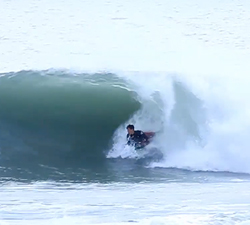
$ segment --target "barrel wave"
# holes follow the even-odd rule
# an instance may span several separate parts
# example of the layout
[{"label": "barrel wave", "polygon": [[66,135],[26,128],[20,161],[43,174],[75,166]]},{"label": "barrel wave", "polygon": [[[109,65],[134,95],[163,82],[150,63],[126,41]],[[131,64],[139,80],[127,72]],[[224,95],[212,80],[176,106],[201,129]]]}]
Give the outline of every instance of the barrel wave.
[{"label": "barrel wave", "polygon": [[[209,92],[205,90],[206,85],[197,78],[194,83],[175,74],[166,73],[161,74],[134,72],[90,73],[53,69],[42,71],[24,71],[5,73],[0,74],[0,164],[5,168],[22,167],[29,165],[44,165],[63,168],[75,166],[85,168],[87,164],[91,167],[119,160],[123,163],[131,159],[138,163],[138,155],[133,149],[125,148],[126,125],[131,122],[136,128],[145,131],[155,131],[156,135],[150,147],[157,149],[165,156],[159,161],[150,161],[146,166],[154,167],[217,171],[246,172],[250,171],[248,163],[250,157],[247,148],[237,149],[243,143],[248,144],[244,135],[239,135],[238,131],[234,129],[240,107],[231,110],[233,101],[226,95],[218,95],[218,89]],[[248,129],[247,124],[241,128],[243,133]],[[122,165],[119,161],[117,169]]]},{"label": "barrel wave", "polygon": [[66,163],[71,161],[78,160],[85,158],[100,158],[105,157],[105,152],[110,146],[113,134],[119,125],[123,123],[136,111],[140,108],[140,104],[136,99],[136,94],[128,89],[126,81],[112,74],[79,74],[62,71],[53,71],[22,71],[14,73],[1,74],[0,83],[0,125],[1,123],[0,136],[1,160],[12,160],[23,158],[24,160],[28,159],[37,160],[42,163],[47,163],[60,160]]}]

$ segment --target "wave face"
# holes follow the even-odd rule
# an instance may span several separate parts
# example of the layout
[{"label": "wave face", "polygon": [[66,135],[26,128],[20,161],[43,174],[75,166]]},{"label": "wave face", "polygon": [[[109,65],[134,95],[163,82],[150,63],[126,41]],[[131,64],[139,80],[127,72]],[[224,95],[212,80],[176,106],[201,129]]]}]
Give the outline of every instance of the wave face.
[{"label": "wave face", "polygon": [[[125,156],[131,158],[138,157],[133,150],[124,148],[126,131],[125,127],[128,123],[132,123],[139,129],[157,132],[156,147],[167,155],[172,151],[184,148],[188,141],[202,142],[200,129],[204,127],[205,119],[201,101],[180,82],[170,76],[152,76],[148,74],[88,74],[54,70],[46,71],[24,71],[1,74],[0,83],[0,120],[1,126],[0,137],[1,161],[8,160],[14,164],[21,158],[25,165],[28,159],[40,163],[54,165],[58,161],[65,163],[75,163],[84,159],[99,159],[123,157]],[[152,82],[147,82],[150,77]]]},{"label": "wave face", "polygon": [[74,74],[61,71],[20,71],[22,72],[1,74],[0,83],[0,122],[1,126],[0,133],[0,139],[1,159],[5,160],[23,157],[24,159],[35,158],[41,163],[51,162],[61,160],[67,162],[73,160],[94,157],[105,157],[104,151],[109,147],[112,135],[119,125],[125,122],[133,113],[139,109],[140,105],[135,97],[135,93],[126,88],[126,81],[112,74]]},{"label": "wave face", "polygon": [[[216,83],[205,83],[203,79],[194,76],[191,81],[175,74],[138,73],[98,73],[94,74],[62,70],[48,70],[46,71],[23,71],[0,74],[0,136],[1,166],[7,162],[14,165],[34,163],[53,166],[60,165],[73,165],[77,164],[84,167],[86,162],[94,166],[98,160],[105,163],[116,158],[131,158],[135,160],[141,156],[131,149],[124,148],[126,131],[125,127],[129,123],[133,123],[137,129],[158,132],[150,147],[156,148],[162,152],[165,157],[159,162],[150,161],[149,167],[166,167],[198,170],[243,172],[250,173],[248,163],[250,156],[248,149],[247,135],[248,127],[244,120],[247,110],[239,111],[245,107],[243,103],[239,101],[241,94],[228,97],[228,91],[222,93],[218,87],[223,86],[223,80],[216,80]],[[233,91],[233,86],[227,89]],[[241,87],[247,89],[247,85]],[[209,85],[213,84],[213,88]]]}]

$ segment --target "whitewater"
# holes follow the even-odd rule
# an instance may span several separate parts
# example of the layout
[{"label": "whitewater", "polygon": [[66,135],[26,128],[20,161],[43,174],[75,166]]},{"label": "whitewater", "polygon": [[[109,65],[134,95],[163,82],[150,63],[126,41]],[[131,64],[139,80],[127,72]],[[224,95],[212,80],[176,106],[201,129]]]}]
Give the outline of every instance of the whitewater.
[{"label": "whitewater", "polygon": [[[250,224],[249,208],[250,204],[250,168],[249,135],[250,129],[249,76],[250,42],[248,28],[250,24],[250,3],[244,0],[230,1],[135,1],[73,1],[39,1],[23,0],[19,2],[0,1],[0,179],[1,187],[0,200],[0,224],[132,224]],[[160,150],[164,157],[160,160],[152,160],[125,146],[126,126],[131,123],[138,129],[157,132],[156,137],[148,148]]]}]

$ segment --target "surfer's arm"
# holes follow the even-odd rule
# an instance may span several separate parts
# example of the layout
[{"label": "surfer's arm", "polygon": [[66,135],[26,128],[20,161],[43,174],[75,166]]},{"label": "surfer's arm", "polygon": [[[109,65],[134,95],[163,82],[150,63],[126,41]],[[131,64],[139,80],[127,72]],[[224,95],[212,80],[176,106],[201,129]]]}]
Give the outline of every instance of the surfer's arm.
[{"label": "surfer's arm", "polygon": [[130,139],[129,134],[127,134],[126,138],[127,136],[127,145],[130,145],[131,143],[131,137]]}]

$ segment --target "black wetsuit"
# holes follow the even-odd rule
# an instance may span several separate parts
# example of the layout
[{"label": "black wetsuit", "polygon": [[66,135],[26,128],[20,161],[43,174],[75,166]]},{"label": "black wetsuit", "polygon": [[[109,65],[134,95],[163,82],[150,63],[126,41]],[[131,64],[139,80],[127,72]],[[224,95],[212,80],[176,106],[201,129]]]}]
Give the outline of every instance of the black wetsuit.
[{"label": "black wetsuit", "polygon": [[135,147],[142,147],[148,144],[149,143],[148,138],[145,133],[139,130],[135,130],[133,135],[131,135],[127,134],[127,138],[128,142],[126,143],[129,145],[133,145],[134,143]]}]

